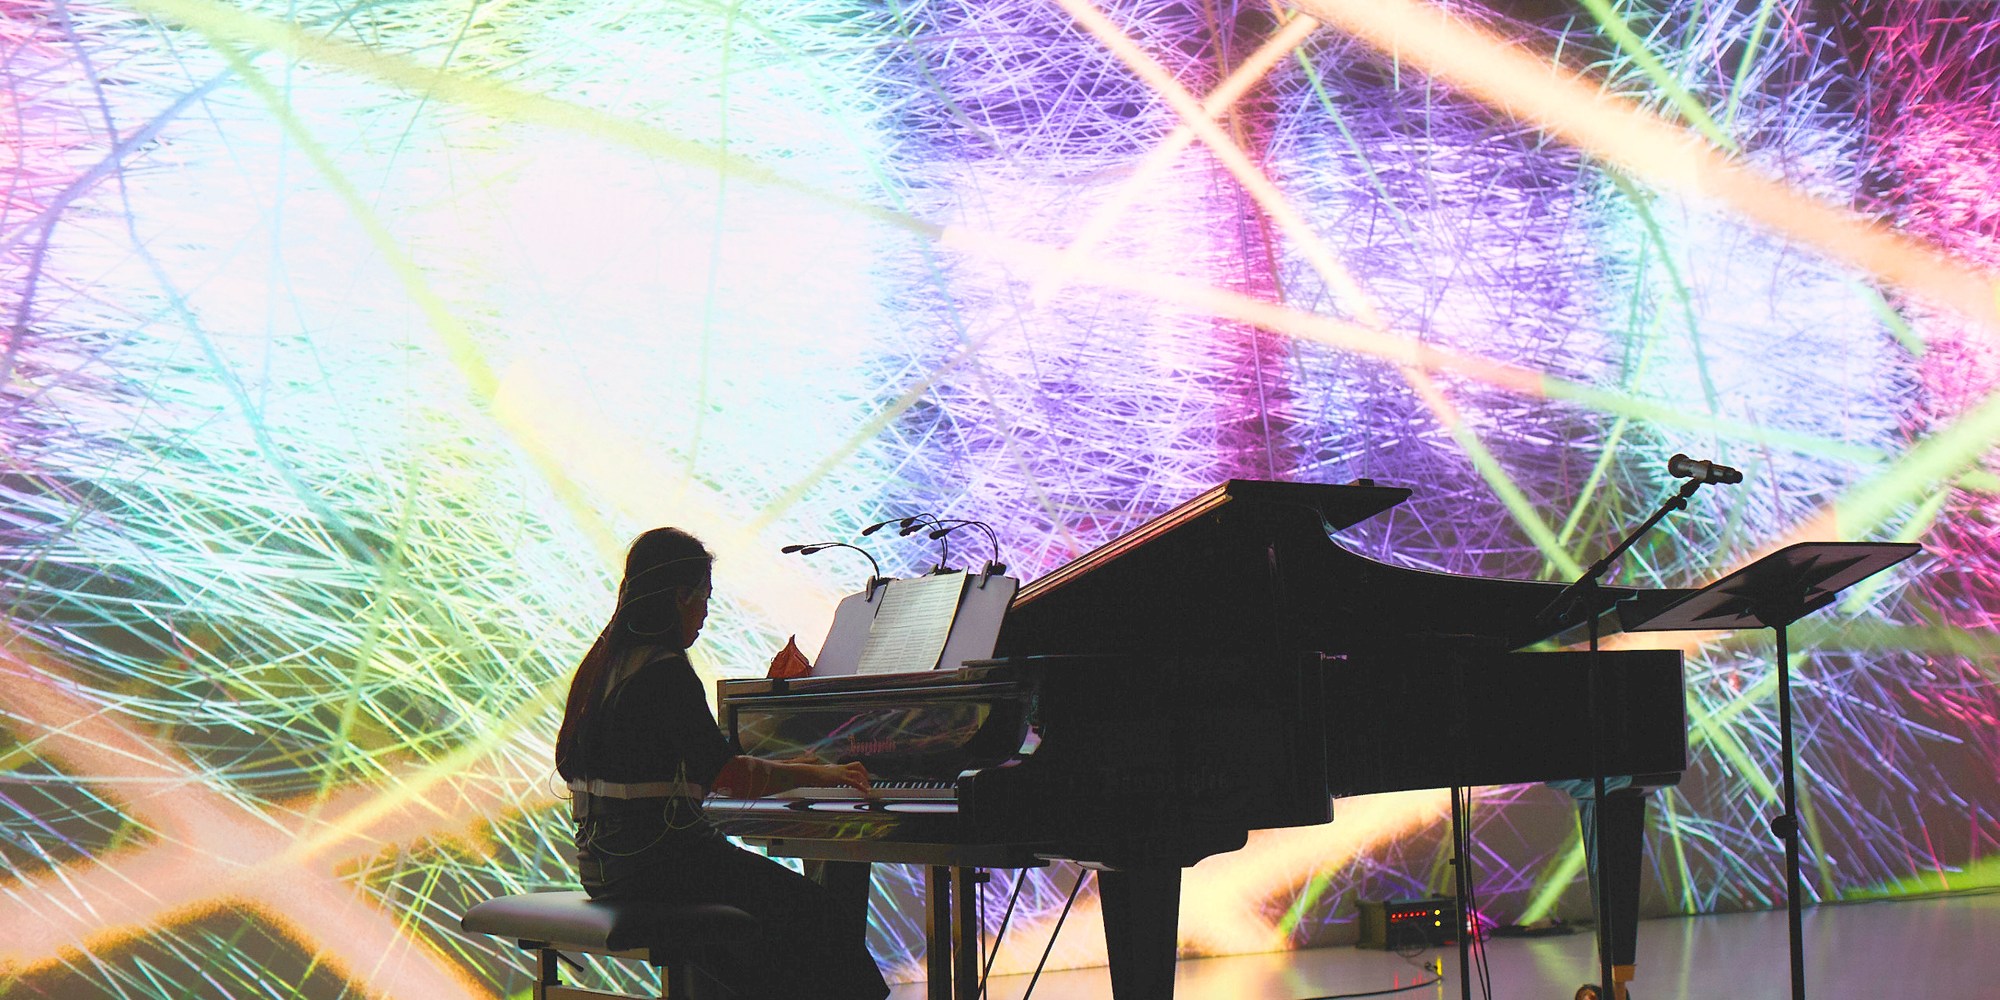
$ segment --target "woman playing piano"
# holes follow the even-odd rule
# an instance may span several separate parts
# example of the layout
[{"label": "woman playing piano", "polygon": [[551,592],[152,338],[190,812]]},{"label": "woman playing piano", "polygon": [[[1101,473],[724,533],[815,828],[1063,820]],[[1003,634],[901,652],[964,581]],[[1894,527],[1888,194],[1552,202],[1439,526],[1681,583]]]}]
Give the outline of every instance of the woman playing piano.
[{"label": "woman playing piano", "polygon": [[742,998],[879,1000],[889,992],[862,941],[863,928],[823,887],[762,856],[734,847],[705,820],[700,803],[710,785],[753,798],[803,786],[850,786],[866,792],[869,779],[860,764],[778,763],[737,755],[716,724],[685,651],[699,633],[708,611],[712,556],[694,536],[669,527],[641,534],[628,552],[617,608],[576,671],[556,747],[556,767],[571,789],[579,879],[591,897],[599,899],[646,898],[733,905],[757,917],[763,932],[717,971]]}]

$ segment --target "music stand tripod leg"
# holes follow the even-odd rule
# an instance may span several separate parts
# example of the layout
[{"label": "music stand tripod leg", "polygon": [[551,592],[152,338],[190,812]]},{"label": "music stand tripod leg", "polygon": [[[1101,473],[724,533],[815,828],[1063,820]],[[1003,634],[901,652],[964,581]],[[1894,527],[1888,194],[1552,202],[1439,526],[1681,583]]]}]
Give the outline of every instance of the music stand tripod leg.
[{"label": "music stand tripod leg", "polygon": [[1795,777],[1795,750],[1793,732],[1788,640],[1788,623],[1774,625],[1778,679],[1780,747],[1780,765],[1782,773],[1783,812],[1771,822],[1772,832],[1782,841],[1785,855],[1788,935],[1791,993],[1793,1000],[1803,1000],[1805,993],[1805,976],[1802,935],[1802,885]]},{"label": "music stand tripod leg", "polygon": [[1771,830],[1784,844],[1791,989],[1793,1000],[1803,1000],[1805,993],[1802,930],[1802,886],[1796,792],[1796,752],[1794,741],[1788,626],[1806,615],[1831,605],[1841,591],[1920,553],[1923,547],[1914,543],[1846,542],[1799,542],[1770,553],[1628,627],[1628,631],[1674,631],[1770,627],[1775,634],[1783,811],[1771,821]]}]

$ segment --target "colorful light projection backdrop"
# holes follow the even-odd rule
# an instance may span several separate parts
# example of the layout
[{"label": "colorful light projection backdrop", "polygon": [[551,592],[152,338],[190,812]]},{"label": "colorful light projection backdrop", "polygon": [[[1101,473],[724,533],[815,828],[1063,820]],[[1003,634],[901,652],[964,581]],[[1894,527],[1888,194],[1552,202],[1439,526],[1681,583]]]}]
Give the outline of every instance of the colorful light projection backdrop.
[{"label": "colorful light projection backdrop", "polygon": [[[282,3],[15,1],[0,9],[6,88],[4,476],[0,481],[6,608],[0,968],[19,995],[480,997],[523,986],[518,959],[455,933],[457,912],[478,896],[563,879],[567,836],[545,764],[567,670],[606,611],[622,541],[656,522],[689,525],[720,548],[723,603],[701,651],[711,673],[753,672],[788,632],[814,638],[860,566],[775,552],[917,508],[988,520],[1029,577],[1226,476],[1408,483],[1418,498],[1348,539],[1384,559],[1466,573],[1565,578],[1664,495],[1663,457],[1683,450],[1747,468],[1741,488],[1711,491],[1624,562],[1623,581],[1690,586],[1793,537],[1921,539],[1931,554],[1799,630],[1809,890],[1820,899],[1991,883],[2000,792],[1994,679],[2000,351],[1990,268],[2000,261],[2000,141],[1993,19],[1974,2],[1458,5],[1384,56],[1393,19],[1441,16],[1416,2],[1312,0],[1314,19],[1256,3],[1053,0]],[[1649,905],[1688,912],[1773,904],[1771,672],[1761,637],[1702,636],[1689,657],[1694,771],[1658,808]],[[1240,951],[1339,940],[1355,899],[1440,887],[1437,795],[1343,801],[1331,827],[1272,833],[1191,873],[1184,929],[1192,951]],[[1495,917],[1581,911],[1575,831],[1561,795],[1525,787],[1481,793],[1478,863]],[[916,973],[909,873],[884,869],[874,946],[900,976]],[[1072,877],[1033,877],[1000,968],[1031,964]],[[1088,963],[1099,949],[1087,896],[1054,959]],[[915,543],[878,548],[904,574],[933,558]]]}]

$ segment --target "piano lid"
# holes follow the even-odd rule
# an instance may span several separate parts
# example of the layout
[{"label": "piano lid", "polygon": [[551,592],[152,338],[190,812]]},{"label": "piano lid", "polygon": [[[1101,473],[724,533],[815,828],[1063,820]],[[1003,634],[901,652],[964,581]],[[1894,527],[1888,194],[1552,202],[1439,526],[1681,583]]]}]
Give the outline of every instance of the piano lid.
[{"label": "piano lid", "polygon": [[1379,486],[1369,483],[1331,485],[1231,479],[1210,489],[1135,529],[1049,572],[1022,588],[1015,598],[1014,607],[1024,607],[1075,578],[1104,570],[1123,556],[1148,546],[1169,544],[1165,537],[1185,530],[1225,505],[1237,501],[1300,507],[1315,512],[1325,532],[1345,529],[1401,504],[1413,493],[1409,488]]},{"label": "piano lid", "polygon": [[[1230,480],[1022,587],[1004,624],[997,654],[1070,653],[1218,652],[1253,648],[1334,654],[1400,648],[1508,650],[1532,643],[1577,623],[1557,613],[1565,584],[1459,575],[1389,565],[1348,550],[1332,534],[1398,505],[1412,491],[1393,487]],[[1622,599],[1634,593],[1629,588],[1605,588]]]}]

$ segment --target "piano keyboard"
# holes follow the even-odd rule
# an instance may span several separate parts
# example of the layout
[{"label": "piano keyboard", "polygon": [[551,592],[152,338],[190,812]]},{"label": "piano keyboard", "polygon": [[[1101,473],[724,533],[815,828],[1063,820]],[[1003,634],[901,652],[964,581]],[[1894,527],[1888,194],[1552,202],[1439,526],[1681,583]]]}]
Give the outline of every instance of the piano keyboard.
[{"label": "piano keyboard", "polygon": [[[872,799],[954,799],[956,795],[955,782],[939,781],[884,781],[873,783],[871,792],[865,798]],[[853,789],[844,787],[800,787],[766,797],[777,799],[831,800],[850,800],[864,798]]]}]

